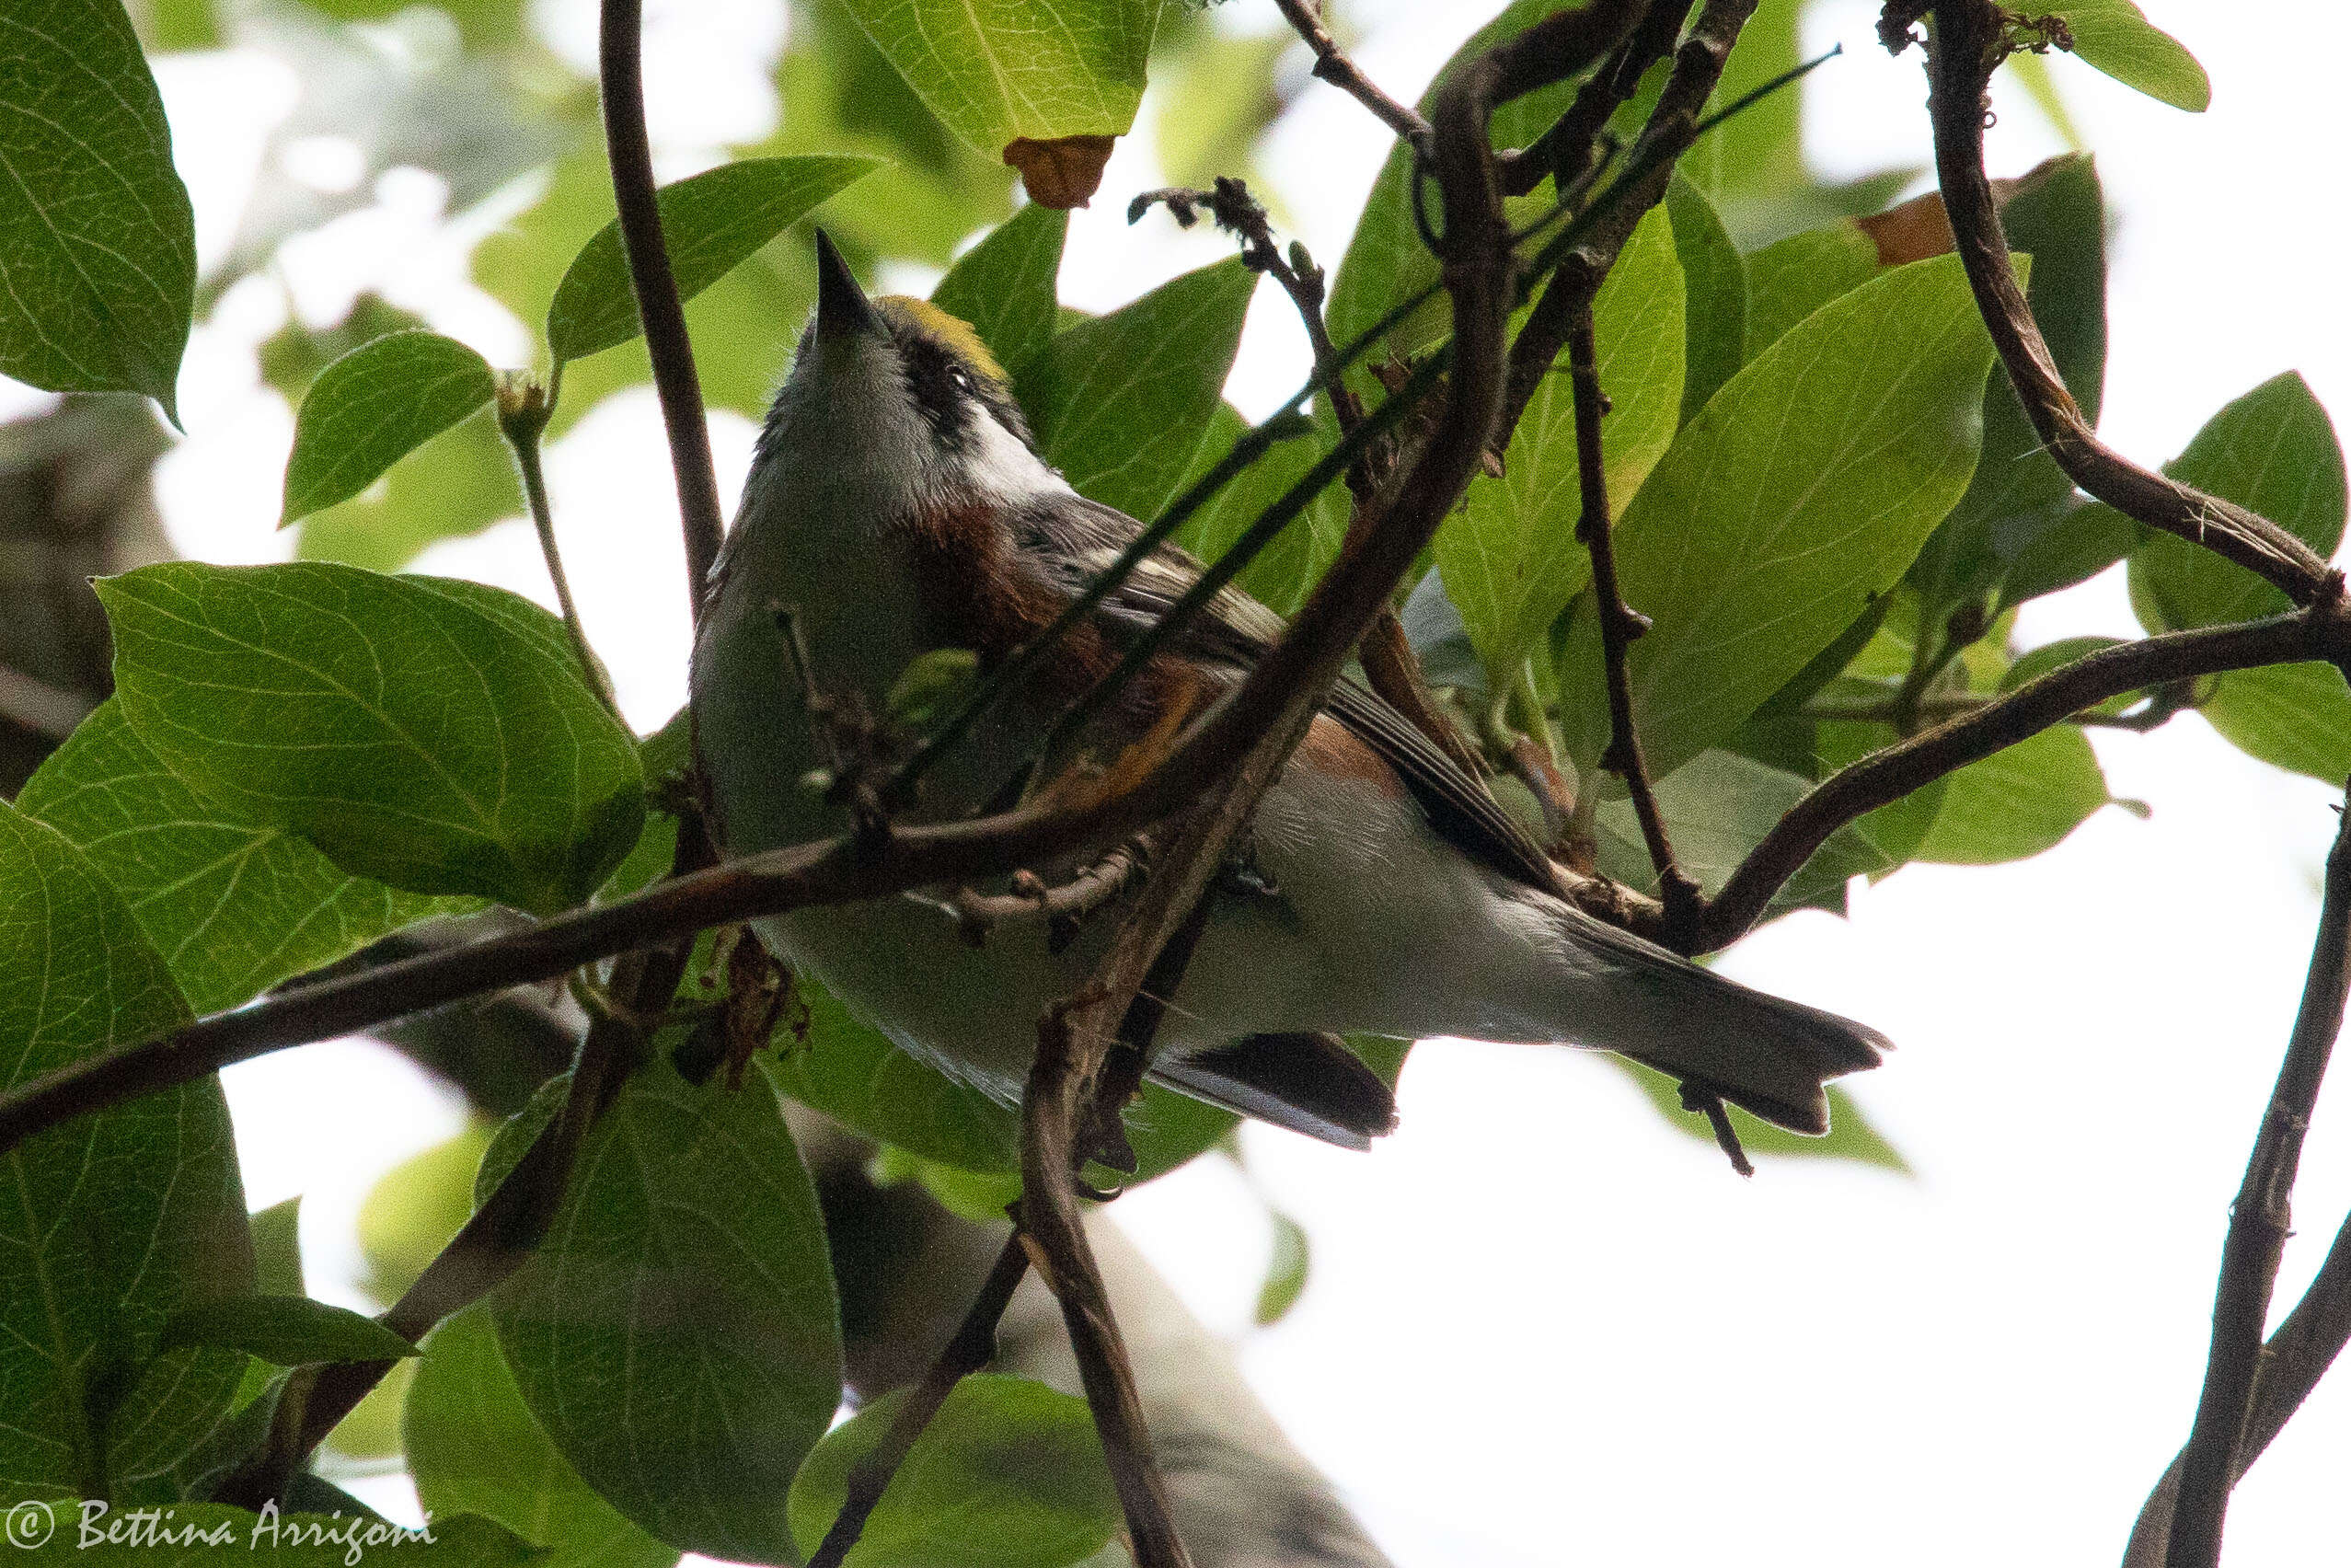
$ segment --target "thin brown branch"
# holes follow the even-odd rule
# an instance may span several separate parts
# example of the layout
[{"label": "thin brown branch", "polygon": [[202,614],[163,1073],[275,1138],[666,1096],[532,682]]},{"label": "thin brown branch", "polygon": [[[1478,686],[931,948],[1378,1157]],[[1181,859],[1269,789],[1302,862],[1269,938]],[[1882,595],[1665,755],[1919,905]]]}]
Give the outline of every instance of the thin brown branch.
[{"label": "thin brown branch", "polygon": [[839,1568],[911,1448],[962,1378],[985,1367],[995,1356],[997,1328],[1030,1264],[1022,1236],[1016,1225],[961,1324],[926,1374],[897,1410],[882,1445],[860,1460],[848,1475],[843,1505],[808,1564],[808,1568]]},{"label": "thin brown branch", "polygon": [[2205,1381],[2191,1433],[2180,1460],[2180,1478],[2165,1560],[2168,1568],[2216,1568],[2229,1495],[2237,1474],[2270,1301],[2291,1225],[2291,1196],[2304,1139],[2351,990],[2351,815],[2345,815],[2328,859],[2319,926],[2299,1010],[2230,1217],[2221,1259]]},{"label": "thin brown branch", "polygon": [[1564,193],[1592,167],[1595,143],[1619,107],[1630,99],[1646,71],[1670,51],[1691,7],[1692,0],[1651,0],[1631,35],[1581,88],[1568,110],[1527,147],[1499,156],[1504,194],[1520,197],[1531,193],[1547,176],[1553,179],[1555,189]]},{"label": "thin brown branch", "polygon": [[1386,94],[1355,66],[1323,24],[1319,0],[1275,0],[1282,14],[1317,56],[1313,75],[1354,97],[1397,136],[1419,148],[1426,148],[1430,133],[1428,122],[1416,111]]},{"label": "thin brown branch", "polygon": [[1049,940],[1054,951],[1062,951],[1078,922],[1124,894],[1142,875],[1149,858],[1149,840],[1139,836],[1056,884],[1049,884],[1027,870],[1013,873],[1011,892],[986,895],[968,887],[957,889],[948,900],[966,940],[975,946],[983,945],[989,931],[998,924],[1026,918],[1045,920],[1053,931]]},{"label": "thin brown branch", "polygon": [[1456,308],[1456,356],[1443,419],[1370,527],[1322,580],[1284,638],[1201,730],[1204,737],[1221,729],[1227,772],[1185,821],[1089,989],[1045,1020],[1023,1106],[1024,1221],[1038,1248],[1040,1270],[1058,1297],[1126,1515],[1138,1568],[1171,1568],[1187,1561],[1172,1528],[1114,1320],[1087,1242],[1070,1179],[1081,1114],[1090,1104],[1112,1041],[1165,944],[1191,920],[1224,851],[1314,715],[1347,655],[1476,470],[1498,406],[1513,264],[1485,134],[1486,111],[1499,73],[1489,60],[1473,63],[1439,98],[1434,156],[1449,236],[1447,282]]},{"label": "thin brown branch", "polygon": [[2266,517],[2140,467],[2100,441],[2064,384],[2014,274],[1999,212],[1984,167],[1986,86],[2006,47],[2000,9],[1989,0],[1936,0],[1928,56],[1936,162],[1943,202],[1976,300],[2002,363],[2044,446],[2061,469],[2085,491],[2143,524],[2205,547],[2267,580],[2299,605],[2331,605],[2342,597],[2345,578],[2299,538]]},{"label": "thin brown branch", "polygon": [[[2255,1372],[2251,1408],[2232,1466],[2232,1486],[2279,1434],[2351,1340],[2351,1218],[2345,1219],[2306,1293],[2265,1345]],[[2176,1457],[2149,1495],[2137,1521],[2126,1552],[2124,1568],[2161,1568],[2165,1559],[2181,1478],[2182,1459]]]},{"label": "thin brown branch", "polygon": [[601,0],[600,78],[603,116],[621,237],[664,422],[679,500],[692,608],[698,617],[705,590],[723,537],[723,512],[709,446],[705,409],[680,296],[663,235],[644,110],[641,55],[641,0]]},{"label": "thin brown branch", "polygon": [[1529,189],[1556,166],[1564,200],[1591,167],[1594,136],[1636,86],[1641,74],[1672,47],[1675,63],[1627,162],[1627,199],[1615,202],[1585,241],[1562,259],[1512,349],[1508,398],[1496,443],[1503,449],[1562,351],[1578,309],[1588,308],[1635,226],[1669,188],[1678,156],[1696,139],[1698,122],[1719,81],[1731,50],[1755,6],[1755,0],[1710,0],[1677,47],[1673,42],[1689,6],[1666,3],[1653,6],[1620,48],[1614,63],[1593,79],[1543,140],[1551,144],[1539,158],[1532,147],[1515,168]]},{"label": "thin brown branch", "polygon": [[1700,888],[1677,862],[1643,756],[1633,712],[1628,663],[1631,643],[1649,629],[1650,622],[1625,603],[1615,562],[1601,425],[1607,404],[1598,378],[1593,322],[1588,305],[1578,309],[1571,324],[1568,342],[1582,502],[1575,535],[1590,553],[1612,732],[1599,763],[1624,778],[1658,881],[1669,945],[1686,953],[1695,947],[1700,907]]},{"label": "thin brown branch", "polygon": [[1837,829],[1973,761],[1976,761],[2119,695],[2166,683],[2262,665],[2351,656],[2351,624],[2338,608],[2315,608],[2248,623],[2167,634],[2097,651],[1975,709],[1871,755],[1827,779],[1797,801],[1747,856],[1703,912],[1697,951],[1715,951],[1737,940],[1762,916],[1771,898]]}]

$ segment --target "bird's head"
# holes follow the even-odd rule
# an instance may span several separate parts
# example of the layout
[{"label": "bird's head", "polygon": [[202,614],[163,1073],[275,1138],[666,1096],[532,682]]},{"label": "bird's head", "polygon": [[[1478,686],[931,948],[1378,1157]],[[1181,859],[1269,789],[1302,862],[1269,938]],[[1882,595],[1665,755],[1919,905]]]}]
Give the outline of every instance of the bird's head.
[{"label": "bird's head", "polygon": [[[826,441],[843,443],[929,490],[967,486],[1002,491],[1029,491],[1048,473],[1002,368],[972,326],[926,301],[893,295],[868,298],[828,236],[817,232],[818,299],[790,375],[769,419],[768,437],[803,444],[822,426]],[[851,452],[802,452],[799,458],[849,462]]]}]

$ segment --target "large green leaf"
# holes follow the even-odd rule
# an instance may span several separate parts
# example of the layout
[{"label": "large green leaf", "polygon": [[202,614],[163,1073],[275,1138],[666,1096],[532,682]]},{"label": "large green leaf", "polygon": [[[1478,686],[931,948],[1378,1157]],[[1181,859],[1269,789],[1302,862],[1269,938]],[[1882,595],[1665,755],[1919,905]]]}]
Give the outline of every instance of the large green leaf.
[{"label": "large green leaf", "polygon": [[428,331],[408,330],[378,338],[337,360],[319,374],[303,398],[284,478],[282,525],[358,495],[405,455],[487,405],[496,391],[492,372],[480,354],[464,344]]},{"label": "large green leaf", "polygon": [[1746,261],[1736,250],[1708,197],[1686,178],[1677,174],[1668,188],[1665,203],[1684,277],[1686,340],[1681,420],[1686,423],[1745,363],[1748,285]]},{"label": "large green leaf", "polygon": [[[904,1458],[845,1561],[848,1568],[1063,1568],[1102,1547],[1121,1521],[1120,1507],[1086,1401],[1024,1378],[976,1374],[957,1383]],[[898,1389],[867,1405],[821,1443],[791,1486],[789,1507],[793,1531],[803,1551],[813,1552],[842,1506],[855,1465],[881,1446],[907,1394]]]},{"label": "large green leaf", "polygon": [[64,834],[126,903],[150,942],[162,954],[189,1005],[201,1014],[239,1005],[282,981],[344,956],[379,937],[424,918],[478,907],[474,901],[409,894],[344,872],[288,828],[246,820],[199,795],[168,769],[132,728],[111,698],[90,715],[28,781],[17,802],[23,812]]},{"label": "large green leaf", "polygon": [[524,1403],[501,1354],[487,1306],[475,1306],[446,1320],[429,1337],[402,1412],[403,1449],[421,1505],[436,1516],[465,1511],[493,1518],[548,1551],[544,1568],[668,1568],[681,1555],[623,1517],[567,1463]]},{"label": "large green leaf", "polygon": [[154,81],[121,0],[13,0],[0,14],[0,373],[52,391],[135,391],[155,397],[176,421],[175,385],[191,319],[196,266],[192,210],[172,162],[169,127]]},{"label": "large green leaf", "polygon": [[2307,663],[2226,673],[2216,678],[2198,709],[2218,732],[2249,755],[2279,767],[2340,786],[2351,778],[2351,695],[2341,671],[2331,663]]},{"label": "large green leaf", "polygon": [[[1204,560],[1213,561],[1335,445],[1331,432],[1317,422],[1297,437],[1278,443],[1226,484],[1177,531],[1175,541]],[[1308,506],[1252,559],[1235,581],[1238,586],[1285,616],[1294,613],[1343,544],[1352,502],[1343,479],[1327,485]],[[1180,494],[1225,457],[1250,429],[1249,423],[1231,405],[1220,402],[1200,444],[1193,467],[1175,492]]]},{"label": "large green leaf", "polygon": [[344,870],[419,893],[473,893],[544,914],[582,903],[637,839],[645,794],[633,741],[586,687],[559,622],[535,605],[502,591],[463,581],[381,575],[321,562],[232,569],[179,561],[144,569],[98,584],[116,635],[118,698],[133,732],[177,775],[242,815],[298,831]]},{"label": "large green leaf", "polygon": [[946,125],[973,147],[994,156],[1017,137],[1043,141],[1077,135],[1120,135],[1131,127],[1144,85],[1146,64],[1158,9],[1158,0],[848,0],[848,8],[877,47]]},{"label": "large green leaf", "polygon": [[[1999,586],[2006,604],[2085,579],[2118,560],[2136,541],[2135,530],[2109,525],[2114,513],[2074,505],[2072,483],[2047,454],[2004,373],[1989,377],[1985,395],[1985,432],[1981,457],[1967,491],[1919,559],[1909,577],[1937,617]],[[2027,302],[2069,391],[2093,425],[2101,409],[2106,341],[2103,200],[2093,163],[2086,156],[2049,159],[2016,183],[2002,202],[2003,222],[2012,248],[2034,256]]]},{"label": "large green leaf", "polygon": [[1237,257],[1180,276],[1108,315],[1081,321],[1054,339],[1025,391],[1040,444],[1049,460],[1085,495],[1147,521],[1166,502],[1189,468],[1219,401],[1257,277]]},{"label": "large green leaf", "polygon": [[2194,112],[2205,111],[2210,101],[2210,82],[2202,66],[2178,40],[2151,24],[2133,0],[2065,0],[2047,8],[2066,21],[2072,35],[2072,52],[2090,65],[2126,86],[2172,106]]},{"label": "large green leaf", "polygon": [[525,1402],[570,1464],[624,1516],[668,1544],[735,1561],[795,1562],[783,1504],[792,1475],[830,1423],[842,1391],[840,1326],[822,1216],[772,1088],[757,1074],[732,1090],[721,1075],[697,1088],[658,1055],[630,1080],[587,1136],[571,1182],[542,1247],[491,1298],[501,1345]]},{"label": "large green leaf", "polygon": [[766,155],[867,153],[892,160],[861,186],[855,202],[843,204],[827,215],[826,227],[853,262],[887,254],[944,268],[973,232],[1002,221],[1010,212],[1014,172],[1000,159],[1001,146],[974,149],[956,137],[873,45],[842,0],[795,0],[786,46],[773,76],[781,105],[780,122],[767,139],[747,151]]},{"label": "large green leaf", "polygon": [[429,446],[394,464],[381,480],[350,500],[306,517],[300,525],[296,553],[303,559],[334,561],[382,571],[398,571],[439,538],[470,536],[524,511],[512,453],[499,431],[492,412],[487,408],[456,424]]},{"label": "large green leaf", "polygon": [[[705,401],[757,419],[786,372],[814,297],[812,245],[767,245],[685,304]],[[536,204],[482,241],[473,254],[474,275],[481,286],[524,320],[544,319],[571,259],[614,219],[609,171],[599,142],[583,142],[554,163],[545,192]],[[618,347],[565,364],[561,395],[547,437],[556,440],[610,394],[650,381],[650,361],[641,336],[632,336]],[[401,537],[439,537],[432,513],[405,507],[389,523]],[[412,463],[394,469],[389,484],[397,490]],[[465,520],[441,532],[462,534],[479,525]]]},{"label": "large green leaf", "polygon": [[933,304],[969,323],[1017,385],[1052,340],[1058,322],[1057,280],[1068,223],[1066,212],[1032,202],[984,237],[950,270],[932,294]]},{"label": "large green leaf", "polygon": [[[2345,460],[2331,421],[2298,372],[2287,372],[2259,386],[2218,410],[2165,471],[2166,475],[2259,513],[2293,533],[2323,558],[2332,556],[2344,536],[2346,494]],[[2290,606],[2282,592],[2249,571],[2187,541],[2164,534],[2151,536],[2129,559],[2133,603],[2149,631],[2213,626],[2282,612]]]},{"label": "large green leaf", "polygon": [[[1850,626],[1873,597],[1891,587],[1965,486],[1977,455],[1982,386],[1992,352],[1955,257],[1896,267],[1820,308],[1745,368],[1683,431],[1624,513],[1616,544],[1626,600],[1655,624],[1630,651],[1633,701],[1645,756],[1661,775],[1723,738]],[[1560,667],[1568,742],[1579,761],[1596,759],[1608,732],[1596,627],[1590,614],[1578,614]]]},{"label": "large green leaf", "polygon": [[1953,773],[1946,780],[1942,805],[1914,857],[1922,861],[1976,865],[1996,864],[2029,858],[2053,847],[2111,798],[2095,755],[2080,729],[2059,724]]},{"label": "large green leaf", "polygon": [[[251,1289],[253,1256],[226,1107],[216,1078],[207,1078],[36,1134],[0,1159],[0,1485],[26,1491],[65,1489],[104,1497],[120,1482],[167,1470],[225,1411],[244,1368],[243,1355],[194,1349],[155,1356],[165,1321],[185,1306]],[[0,803],[0,1088],[13,1088],[54,1069],[176,1027],[190,1017],[162,961],[142,935],[129,910],[64,836]]]},{"label": "large green leaf", "polygon": [[[690,299],[759,250],[768,241],[834,195],[880,166],[880,160],[859,156],[814,156],[738,160],[662,188],[657,195],[664,240],[681,299]],[[546,323],[550,353],[559,363],[579,359],[637,337],[641,329],[617,220],[605,225],[581,248],[556,288]]]},{"label": "large green leaf", "polygon": [[1747,287],[1745,358],[1752,360],[1822,306],[1875,276],[1880,270],[1877,244],[1850,219],[1842,219],[1782,238],[1746,258]]},{"label": "large green leaf", "polygon": [[[1546,377],[1527,405],[1506,452],[1504,476],[1472,481],[1464,507],[1447,519],[1435,538],[1435,558],[1446,589],[1486,664],[1491,686],[1501,687],[1589,578],[1590,556],[1574,536],[1582,511],[1572,377],[1558,373]],[[1611,407],[1602,425],[1604,465],[1612,508],[1628,502],[1674,439],[1680,415],[1685,349],[1683,278],[1667,214],[1655,209],[1642,219],[1594,303],[1595,352],[1600,385]]]}]

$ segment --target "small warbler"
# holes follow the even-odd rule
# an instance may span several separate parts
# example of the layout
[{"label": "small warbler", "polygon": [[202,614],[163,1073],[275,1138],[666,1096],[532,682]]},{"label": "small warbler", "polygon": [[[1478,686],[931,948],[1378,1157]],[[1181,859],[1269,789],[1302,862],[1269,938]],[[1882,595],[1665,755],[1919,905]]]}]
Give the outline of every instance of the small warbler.
[{"label": "small warbler", "polygon": [[[1224,879],[1157,1042],[1153,1076],[1194,1097],[1352,1147],[1393,1126],[1393,1098],[1335,1032],[1576,1044],[1609,1049],[1706,1086],[1768,1120],[1806,1134],[1827,1129],[1824,1079],[1876,1065],[1884,1037],[1834,1015],[1747,989],[1587,915],[1555,894],[1555,870],[1521,826],[1393,709],[1360,685],[1343,680],[1254,815],[1243,870]],[[986,670],[1033,637],[1140,532],[1133,518],[1080,496],[1041,455],[1002,372],[971,327],[920,300],[866,297],[829,239],[818,234],[819,304],[764,426],[737,518],[714,571],[694,654],[691,700],[713,829],[726,855],[749,855],[837,832],[839,809],[807,778],[829,759],[823,713],[877,712],[909,663],[935,649],[969,649]],[[1055,942],[1043,920],[1001,923],[974,949],[940,895],[912,894],[797,912],[760,923],[760,936],[910,1053],[1008,1104],[1018,1102],[1045,1009],[1083,984],[1118,922],[1107,912]],[[1197,578],[1199,563],[1168,546],[1147,560],[929,775],[910,820],[940,820],[980,811],[1027,767],[1052,721]],[[1111,753],[1235,686],[1283,627],[1262,605],[1227,589],[1095,725],[1093,744]],[[1031,869],[1051,882],[1089,862]]]}]

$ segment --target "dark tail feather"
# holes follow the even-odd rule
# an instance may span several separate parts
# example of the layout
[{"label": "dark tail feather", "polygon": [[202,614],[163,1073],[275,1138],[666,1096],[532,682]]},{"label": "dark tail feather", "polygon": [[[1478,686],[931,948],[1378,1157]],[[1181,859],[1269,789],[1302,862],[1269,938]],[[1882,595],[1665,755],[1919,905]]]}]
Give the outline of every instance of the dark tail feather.
[{"label": "dark tail feather", "polygon": [[1659,1001],[1657,1020],[1671,1034],[1624,1053],[1665,1072],[1695,1081],[1763,1119],[1803,1135],[1820,1136],[1830,1130],[1825,1083],[1830,1078],[1876,1066],[1892,1043],[1876,1031],[1833,1013],[1750,989],[1692,964],[1674,973],[1649,975]]},{"label": "dark tail feather", "polygon": [[1262,1034],[1182,1058],[1165,1057],[1153,1064],[1152,1076],[1195,1099],[1350,1149],[1366,1151],[1373,1138],[1393,1130],[1397,1117],[1394,1098],[1387,1084],[1331,1033]]}]

